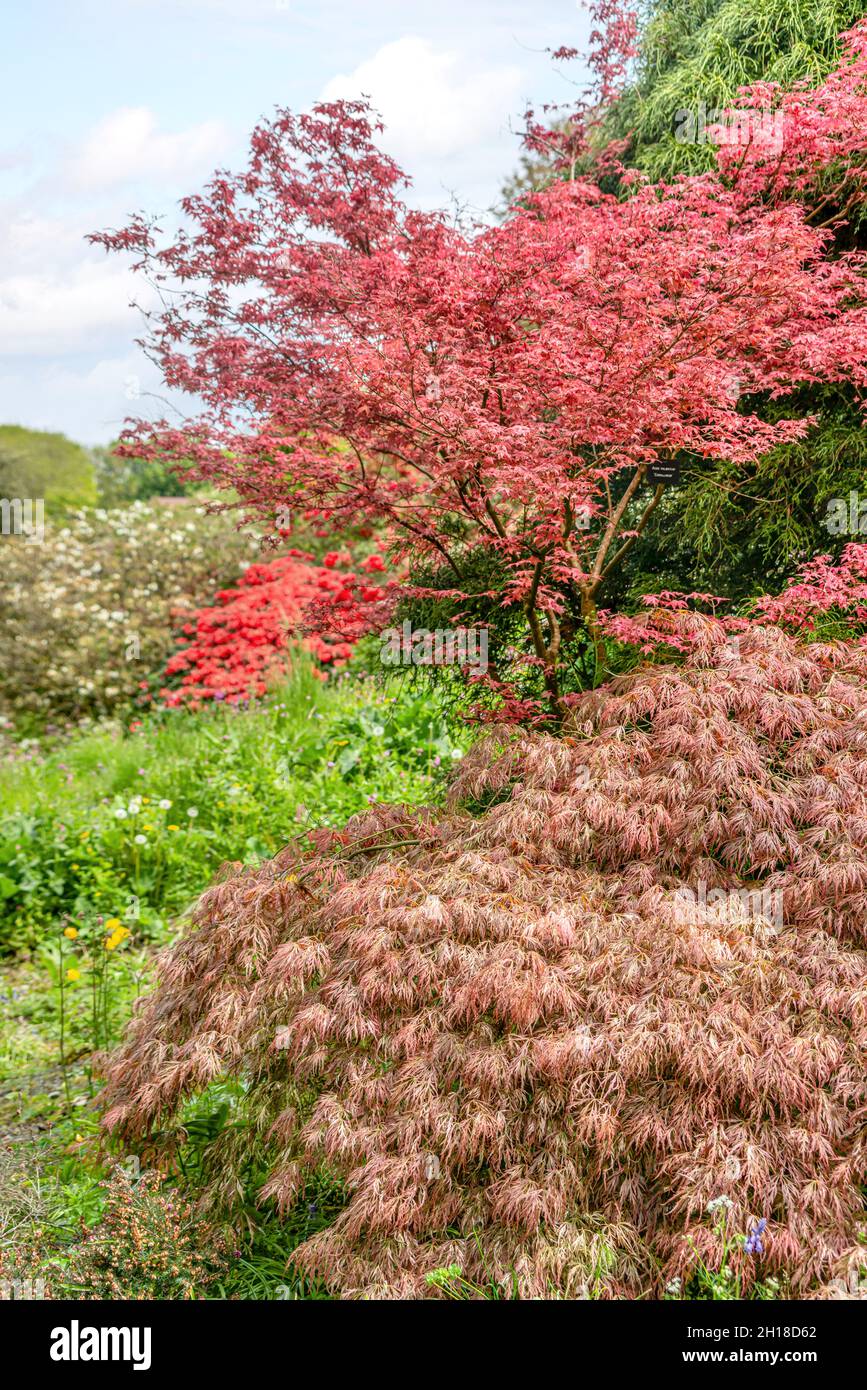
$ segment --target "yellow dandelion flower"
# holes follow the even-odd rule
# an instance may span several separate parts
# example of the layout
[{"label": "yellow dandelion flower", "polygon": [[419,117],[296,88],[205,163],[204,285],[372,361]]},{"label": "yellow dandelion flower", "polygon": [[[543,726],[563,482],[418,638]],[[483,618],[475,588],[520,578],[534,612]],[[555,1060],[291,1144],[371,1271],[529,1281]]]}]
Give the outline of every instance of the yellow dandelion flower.
[{"label": "yellow dandelion flower", "polygon": [[64,929],[63,936],[70,940],[74,940],[78,935],[78,931],[74,926],[69,926]]},{"label": "yellow dandelion flower", "polygon": [[66,972],[66,977],[67,981],[72,982],[78,981],[80,978],[80,971],[74,968],[69,968]]},{"label": "yellow dandelion flower", "polygon": [[121,920],[117,917],[112,917],[106,921],[105,925],[109,932],[113,932],[122,925]]},{"label": "yellow dandelion flower", "polygon": [[112,936],[107,938],[105,942],[105,949],[108,951],[113,951],[116,947],[118,943],[116,939]]},{"label": "yellow dandelion flower", "polygon": [[176,824],[169,824],[166,828],[170,831],[179,831],[180,827]]}]

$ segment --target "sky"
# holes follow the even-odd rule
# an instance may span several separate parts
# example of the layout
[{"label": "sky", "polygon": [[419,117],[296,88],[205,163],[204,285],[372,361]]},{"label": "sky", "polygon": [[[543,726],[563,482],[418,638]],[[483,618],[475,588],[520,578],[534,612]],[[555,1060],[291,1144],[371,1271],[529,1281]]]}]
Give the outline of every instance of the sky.
[{"label": "sky", "polygon": [[318,99],[368,95],[387,123],[382,143],[414,180],[409,200],[426,209],[457,202],[482,212],[491,207],[518,160],[520,118],[527,105],[569,101],[582,70],[557,68],[547,51],[567,44],[586,50],[590,22],[578,0],[238,0],[44,0],[3,9],[0,96],[0,423],[58,430],[89,446],[115,439],[126,417],[165,414],[157,373],[134,343],[143,326],[132,301],[142,290],[121,260],[85,243],[86,232],[121,225],[139,208],[171,219],[179,198],[198,189],[214,168],[242,166],[251,128],[279,105],[302,111]]}]

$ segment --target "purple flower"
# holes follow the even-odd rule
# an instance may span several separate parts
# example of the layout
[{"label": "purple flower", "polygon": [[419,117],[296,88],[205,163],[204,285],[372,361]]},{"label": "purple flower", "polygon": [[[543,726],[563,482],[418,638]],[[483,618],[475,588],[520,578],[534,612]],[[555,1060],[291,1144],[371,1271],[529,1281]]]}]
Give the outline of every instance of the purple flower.
[{"label": "purple flower", "polygon": [[746,1254],[754,1254],[761,1255],[765,1252],[761,1237],[764,1235],[768,1223],[766,1218],[761,1218],[751,1229],[746,1238],[744,1249]]}]

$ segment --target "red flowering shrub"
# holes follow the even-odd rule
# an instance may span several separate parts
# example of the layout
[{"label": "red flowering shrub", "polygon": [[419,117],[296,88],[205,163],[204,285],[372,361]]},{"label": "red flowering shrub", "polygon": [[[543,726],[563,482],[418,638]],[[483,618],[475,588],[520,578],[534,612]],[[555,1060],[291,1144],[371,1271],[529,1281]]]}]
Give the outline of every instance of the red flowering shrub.
[{"label": "red flowering shrub", "polygon": [[[290,643],[294,635],[304,630],[303,646],[324,666],[339,665],[351,656],[354,643],[367,627],[367,607],[383,597],[383,590],[338,567],[352,560],[348,554],[329,553],[321,566],[311,564],[297,553],[248,567],[236,588],[217,591],[215,606],[204,607],[191,614],[182,629],[189,643],[171,658],[166,667],[167,677],[182,673],[179,688],[161,691],[167,704],[174,705],[211,699],[225,699],[232,703],[266,693],[268,680],[287,672],[290,665]],[[384,562],[376,554],[361,564],[361,569],[384,568]]]},{"label": "red flowering shrub", "polygon": [[465,758],[446,814],[374,807],[338,835],[322,832],[313,853],[289,849],[255,872],[235,869],[201,898],[194,930],[164,957],[160,981],[108,1068],[106,1126],[133,1143],[152,1135],[169,1144],[181,1101],[224,1073],[245,1077],[248,1129],[234,1131],[221,1158],[220,1190],[228,1191],[255,1135],[265,1142],[273,1169],[263,1192],[287,1210],[319,1164],[343,1174],[352,1197],[335,1222],[299,1247],[292,1259],[346,1297],[441,1296],[427,1272],[454,1264],[475,1284],[514,1275],[521,1296],[575,1296],[604,1261],[608,1293],[635,1296],[686,1274],[698,1255],[714,1266],[718,1196],[727,1199],[732,1234],[767,1218],[762,1257],[739,1252],[744,1282],[780,1273],[799,1294],[864,1261],[862,1185],[867,1177],[867,856],[867,653],[841,644],[801,646],[777,630],[748,628],[733,652],[720,622],[689,615],[694,637],[681,665],[643,668],[580,700],[566,736],[491,734]]}]

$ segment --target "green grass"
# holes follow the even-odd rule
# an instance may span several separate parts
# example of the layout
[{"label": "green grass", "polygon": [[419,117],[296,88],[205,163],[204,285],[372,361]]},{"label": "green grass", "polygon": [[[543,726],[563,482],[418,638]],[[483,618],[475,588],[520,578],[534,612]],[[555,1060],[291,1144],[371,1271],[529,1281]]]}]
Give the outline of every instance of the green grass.
[{"label": "green grass", "polygon": [[[325,685],[302,666],[291,681],[243,711],[225,706],[153,713],[131,727],[114,725],[52,745],[16,745],[0,770],[0,942],[7,955],[0,962],[0,1121],[6,1140],[0,1176],[0,1280],[43,1279],[55,1297],[76,1296],[72,1268],[83,1228],[99,1222],[107,1201],[104,1183],[115,1160],[99,1146],[99,1099],[90,1054],[119,1040],[136,996],[147,988],[154,952],[180,929],[182,916],[225,860],[259,861],[308,827],[340,824],[374,800],[421,804],[439,799],[447,773],[470,740],[466,729],[450,721],[428,689],[395,682],[386,688],[358,675]],[[283,1219],[256,1204],[261,1175],[252,1164],[230,1234],[231,1255],[225,1271],[201,1296],[237,1299],[322,1299],[330,1295],[291,1268],[293,1247],[332,1221],[346,1199],[340,1185],[324,1172]],[[168,1179],[194,1195],[212,1142],[234,1123],[238,1088],[219,1083],[189,1105],[184,1117],[188,1138]],[[131,934],[108,953],[104,948],[111,918],[121,918]]]},{"label": "green grass", "polygon": [[419,805],[436,798],[445,774],[468,741],[426,691],[395,685],[390,690],[363,678],[325,685],[303,666],[291,682],[245,710],[217,705],[198,712],[171,710],[76,737],[51,749],[29,744],[0,767],[0,951],[31,949],[68,919],[76,924],[101,916],[122,918],[142,939],[163,939],[170,919],[187,910],[224,861],[259,862],[306,828],[340,824],[375,800]]}]

